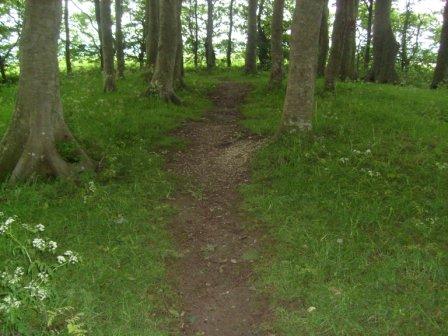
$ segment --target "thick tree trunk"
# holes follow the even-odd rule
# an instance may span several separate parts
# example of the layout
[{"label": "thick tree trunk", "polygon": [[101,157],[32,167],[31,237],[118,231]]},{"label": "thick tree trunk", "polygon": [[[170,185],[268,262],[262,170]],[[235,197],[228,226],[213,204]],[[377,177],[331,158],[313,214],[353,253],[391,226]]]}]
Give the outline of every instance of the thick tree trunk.
[{"label": "thick tree trunk", "polygon": [[177,50],[179,45],[178,40],[177,14],[178,10],[178,0],[163,0],[160,4],[160,25],[158,51],[157,60],[154,74],[150,86],[149,92],[155,91],[163,100],[177,104],[182,103],[176,95],[174,91],[174,85],[173,81],[175,72]]},{"label": "thick tree trunk", "polygon": [[255,74],[257,71],[257,64],[256,60],[257,54],[257,4],[258,0],[249,0],[248,11],[247,34],[247,39],[245,61],[245,72],[249,74]]},{"label": "thick tree trunk", "polygon": [[234,0],[230,0],[229,9],[229,27],[227,44],[226,59],[227,67],[231,67],[232,61],[231,63],[232,47],[232,37],[234,21],[233,15],[234,17]]},{"label": "thick tree trunk", "polygon": [[102,38],[101,21],[100,6],[101,8],[100,1],[101,0],[94,0],[95,16],[97,25],[97,29],[99,41],[99,48],[100,66],[102,70],[104,67],[103,57]]},{"label": "thick tree trunk", "polygon": [[329,59],[325,75],[325,89],[332,91],[335,89],[335,82],[337,77],[344,79],[348,77],[354,77],[355,69],[355,54],[356,44],[355,40],[357,8],[358,0],[337,0],[336,7],[336,13],[332,36],[332,45]]},{"label": "thick tree trunk", "polygon": [[207,69],[211,69],[215,67],[216,63],[216,58],[213,44],[214,16],[214,0],[207,0],[207,25],[206,30],[207,32],[205,44],[205,49]]},{"label": "thick tree trunk", "polygon": [[[43,0],[39,1],[27,0],[25,4],[25,18],[20,47],[20,74],[18,94],[15,109],[11,123],[0,145],[0,178],[5,179],[9,177],[11,183],[39,176],[50,177],[71,177],[77,169],[82,170],[94,167],[92,163],[76,142],[67,127],[63,119],[59,85],[58,56],[58,43],[60,26],[62,14],[62,4],[60,0]],[[57,145],[62,142],[69,142],[74,149],[70,159],[64,159],[58,151]]]},{"label": "thick tree trunk", "polygon": [[275,0],[273,4],[273,10],[271,28],[271,60],[272,64],[270,78],[269,86],[272,88],[276,88],[280,87],[283,79],[283,65],[284,61],[283,48],[283,24],[284,6],[285,0]]},{"label": "thick tree trunk", "polygon": [[176,53],[176,60],[174,76],[174,82],[175,86],[181,88],[185,86],[184,79],[184,65],[183,50],[182,27],[181,13],[182,11],[182,0],[178,0],[178,6],[176,16],[176,23],[177,33],[178,45]]},{"label": "thick tree trunk", "polygon": [[340,72],[340,79],[344,80],[348,79],[353,80],[357,79],[356,60],[356,25],[358,14],[359,4],[359,0],[349,0],[346,4],[346,21],[345,40],[344,47],[342,55],[342,62]]},{"label": "thick tree trunk", "polygon": [[329,48],[329,15],[328,0],[325,1],[320,30],[319,37],[319,51],[318,58],[317,75],[322,78],[325,74],[326,65],[328,56]]},{"label": "thick tree trunk", "polygon": [[68,0],[64,0],[64,18],[65,38],[65,50],[66,70],[69,75],[72,72],[71,55],[70,37],[69,18]]},{"label": "thick tree trunk", "polygon": [[262,18],[264,11],[265,0],[260,0],[258,5],[257,24],[257,44],[258,58],[260,62],[260,67],[263,69],[267,69],[269,66],[270,56],[270,49],[269,51],[270,44],[265,32],[263,25]]},{"label": "thick tree trunk", "polygon": [[391,0],[377,0],[376,3],[374,15],[373,36],[373,65],[367,80],[380,83],[395,83],[398,81],[398,77],[395,66],[396,59],[399,49],[399,45],[396,40],[392,29],[391,20]]},{"label": "thick tree trunk", "polygon": [[321,21],[325,0],[296,0],[296,6],[292,28],[290,66],[282,122],[280,132],[290,132],[307,130],[311,129],[313,112],[315,107],[314,98],[317,59],[318,55],[318,44]]},{"label": "thick tree trunk", "polygon": [[159,36],[160,23],[159,19],[160,15],[160,0],[147,0],[147,11],[149,12],[147,15],[148,19],[147,23],[148,25],[147,32],[147,39],[146,43],[147,53],[147,63],[150,69],[154,69],[157,61],[158,50]]},{"label": "thick tree trunk", "polygon": [[370,65],[371,53],[372,33],[373,17],[374,0],[367,0],[367,9],[368,13],[367,28],[367,34],[365,50],[364,59],[364,71],[366,74],[368,70]]},{"label": "thick tree trunk", "polygon": [[112,29],[111,6],[111,0],[101,0],[100,12],[101,22],[102,38],[103,60],[104,92],[112,92],[116,90],[116,84],[114,62],[114,51]]},{"label": "thick tree trunk", "polygon": [[199,54],[198,56],[199,48],[199,33],[198,14],[198,0],[195,0],[194,5],[194,12],[195,26],[194,43],[193,47],[194,59],[194,64],[196,69],[198,68],[199,62]]},{"label": "thick tree trunk", "polygon": [[124,77],[125,64],[124,49],[124,37],[122,27],[123,4],[122,0],[115,0],[115,16],[116,22],[115,29],[116,27],[115,40],[116,51],[117,65],[117,72],[119,77],[122,78]]},{"label": "thick tree trunk", "polygon": [[443,24],[437,62],[431,87],[432,89],[436,89],[445,79],[447,73],[448,63],[448,0],[447,0],[445,6],[443,18]]}]

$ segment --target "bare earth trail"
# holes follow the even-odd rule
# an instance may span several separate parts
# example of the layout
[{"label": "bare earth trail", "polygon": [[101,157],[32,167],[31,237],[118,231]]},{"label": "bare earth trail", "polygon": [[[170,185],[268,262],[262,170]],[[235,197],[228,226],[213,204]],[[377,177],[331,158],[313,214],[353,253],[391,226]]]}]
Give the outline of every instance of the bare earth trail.
[{"label": "bare earth trail", "polygon": [[241,201],[238,191],[238,186],[248,180],[248,164],[252,153],[261,144],[260,140],[244,131],[238,124],[240,114],[238,110],[250,89],[249,85],[232,82],[223,82],[209,95],[215,106],[199,121],[189,122],[175,133],[189,143],[188,149],[174,154],[170,161],[168,168],[179,176],[186,177],[192,186],[192,191],[176,195],[172,202],[179,211],[171,226],[171,230],[183,255],[174,265],[172,276],[176,278],[183,301],[183,313],[182,336],[262,336],[270,334],[260,328],[269,318],[268,304],[255,292],[252,282],[252,257],[258,248],[259,240],[258,234],[247,226],[251,223],[240,210]]}]

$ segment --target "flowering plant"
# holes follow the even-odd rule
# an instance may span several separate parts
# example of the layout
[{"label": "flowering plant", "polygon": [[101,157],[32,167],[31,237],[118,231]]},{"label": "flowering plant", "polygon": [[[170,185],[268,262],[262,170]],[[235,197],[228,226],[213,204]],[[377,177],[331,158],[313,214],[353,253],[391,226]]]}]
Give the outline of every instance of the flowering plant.
[{"label": "flowering plant", "polygon": [[[44,329],[54,334],[56,332],[51,324],[55,319],[54,314],[51,313],[50,308],[54,292],[52,288],[52,281],[62,267],[73,265],[79,263],[79,256],[74,252],[69,250],[58,254],[58,243],[44,236],[45,228],[44,224],[31,225],[20,223],[17,217],[7,217],[0,211],[0,255],[7,255],[0,262],[0,334],[29,334],[35,331],[34,329]],[[63,326],[69,328],[68,323]]]}]

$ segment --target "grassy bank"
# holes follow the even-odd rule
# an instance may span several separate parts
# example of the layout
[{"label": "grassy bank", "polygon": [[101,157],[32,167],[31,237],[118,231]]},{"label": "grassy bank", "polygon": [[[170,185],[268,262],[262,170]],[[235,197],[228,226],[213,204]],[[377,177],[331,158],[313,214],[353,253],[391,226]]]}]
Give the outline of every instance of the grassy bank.
[{"label": "grassy bank", "polygon": [[[247,209],[265,226],[273,245],[268,246],[263,264],[259,266],[260,287],[274,293],[274,305],[278,318],[276,328],[283,335],[445,335],[448,331],[448,207],[448,92],[367,84],[340,84],[335,95],[325,94],[319,84],[316,115],[313,132],[306,135],[286,135],[269,144],[259,152],[254,161],[252,183],[243,189]],[[281,114],[283,92],[266,92],[264,81],[254,81],[256,89],[245,109],[247,119],[243,123],[254,132],[269,136],[275,133]]]},{"label": "grassy bank", "polygon": [[[59,306],[70,306],[80,313],[86,329],[92,335],[168,335],[172,329],[172,309],[177,303],[166,277],[165,261],[175,255],[166,226],[172,212],[163,202],[175,189],[174,181],[163,171],[165,151],[178,145],[177,141],[166,134],[186,119],[199,117],[208,104],[203,95],[213,83],[190,73],[186,81],[191,90],[180,92],[186,104],[180,107],[170,106],[153,98],[141,98],[140,94],[144,88],[143,78],[139,72],[128,72],[126,78],[118,82],[119,92],[111,94],[102,93],[101,75],[98,70],[77,70],[72,77],[62,77],[62,93],[66,118],[74,133],[88,153],[105,168],[96,176],[84,176],[81,186],[59,181],[49,183],[37,182],[11,188],[3,185],[0,191],[0,210],[9,215],[17,215],[26,223],[42,223],[47,226],[49,236],[58,241],[62,249],[71,249],[80,253],[83,261],[75,268],[66,270],[57,285]],[[13,109],[16,86],[0,86],[0,135],[4,132]],[[5,251],[0,248],[0,260],[5,257]]]}]

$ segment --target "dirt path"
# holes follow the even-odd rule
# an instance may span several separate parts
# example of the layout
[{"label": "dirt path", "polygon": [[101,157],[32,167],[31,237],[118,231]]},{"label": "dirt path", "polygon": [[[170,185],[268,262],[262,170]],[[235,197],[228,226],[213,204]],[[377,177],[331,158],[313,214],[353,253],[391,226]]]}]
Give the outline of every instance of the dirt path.
[{"label": "dirt path", "polygon": [[238,187],[248,179],[248,162],[253,152],[261,142],[240,128],[238,122],[240,115],[238,109],[250,90],[248,85],[231,82],[223,82],[209,95],[214,105],[201,121],[189,123],[175,134],[187,140],[189,144],[188,150],[176,153],[169,164],[169,168],[180,176],[186,177],[191,183],[191,192],[177,195],[172,202],[180,211],[172,225],[172,230],[183,255],[175,265],[174,276],[178,278],[180,292],[184,302],[184,321],[182,327],[182,335],[193,336],[259,336],[268,334],[260,328],[269,315],[266,304],[255,292],[251,280],[252,273],[251,266],[255,256],[259,240],[256,233],[249,229],[247,219],[241,211]]}]

